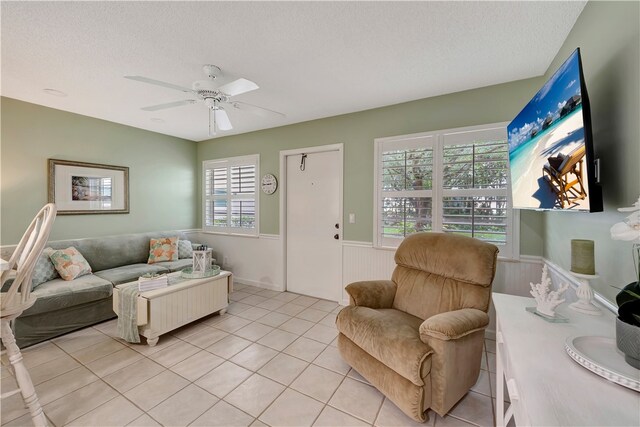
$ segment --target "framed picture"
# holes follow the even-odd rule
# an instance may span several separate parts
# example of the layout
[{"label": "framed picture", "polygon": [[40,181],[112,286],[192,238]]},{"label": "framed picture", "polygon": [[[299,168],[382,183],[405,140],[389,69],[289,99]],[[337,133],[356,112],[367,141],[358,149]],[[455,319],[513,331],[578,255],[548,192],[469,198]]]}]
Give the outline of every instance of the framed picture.
[{"label": "framed picture", "polygon": [[49,159],[49,184],[48,197],[49,201],[56,204],[59,215],[97,214],[129,213],[129,167],[124,167],[71,161],[55,159]]}]

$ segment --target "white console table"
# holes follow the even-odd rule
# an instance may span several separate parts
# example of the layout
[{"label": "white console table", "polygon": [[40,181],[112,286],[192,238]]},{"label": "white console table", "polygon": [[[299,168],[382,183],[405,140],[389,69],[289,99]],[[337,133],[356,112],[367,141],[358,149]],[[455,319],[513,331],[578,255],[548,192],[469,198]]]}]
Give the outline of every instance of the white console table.
[{"label": "white console table", "polygon": [[513,413],[517,426],[640,426],[640,393],[610,382],[579,365],[565,352],[564,345],[567,338],[574,335],[615,337],[615,316],[605,309],[602,316],[590,316],[570,310],[567,303],[560,305],[558,312],[569,319],[569,323],[550,323],[535,315],[525,311],[525,307],[536,306],[532,298],[493,293],[492,297],[497,317],[496,336],[497,341],[496,408],[496,424],[500,427],[505,425],[504,408],[504,376],[512,405],[507,411],[509,416]]}]

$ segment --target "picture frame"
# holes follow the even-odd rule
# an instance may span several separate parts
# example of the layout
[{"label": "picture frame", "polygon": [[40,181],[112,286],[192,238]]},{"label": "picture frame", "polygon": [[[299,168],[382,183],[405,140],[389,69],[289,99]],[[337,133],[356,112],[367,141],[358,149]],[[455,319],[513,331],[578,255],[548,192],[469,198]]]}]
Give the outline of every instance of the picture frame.
[{"label": "picture frame", "polygon": [[59,215],[108,214],[129,214],[129,167],[55,159],[48,159],[49,176],[48,185],[48,201],[56,204]]}]

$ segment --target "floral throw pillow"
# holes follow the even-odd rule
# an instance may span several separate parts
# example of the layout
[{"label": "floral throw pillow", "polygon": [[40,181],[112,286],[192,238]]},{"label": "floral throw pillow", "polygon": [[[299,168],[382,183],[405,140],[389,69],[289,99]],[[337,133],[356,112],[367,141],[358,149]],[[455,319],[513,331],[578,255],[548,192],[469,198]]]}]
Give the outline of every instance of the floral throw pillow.
[{"label": "floral throw pillow", "polygon": [[177,245],[178,237],[150,239],[150,251],[148,260],[148,264],[151,264],[164,261],[178,261],[178,247]]},{"label": "floral throw pillow", "polygon": [[36,263],[34,269],[32,273],[32,289],[34,289],[38,286],[43,283],[60,277],[52,262],[50,258],[50,254],[55,251],[52,248],[48,247],[43,250],[43,252]]},{"label": "floral throw pillow", "polygon": [[185,259],[192,258],[193,254],[192,244],[190,241],[186,240],[178,240],[178,255],[180,259]]},{"label": "floral throw pillow", "polygon": [[64,281],[69,281],[92,272],[91,267],[89,264],[79,251],[74,247],[70,247],[68,248],[51,252],[49,257],[55,268]]}]

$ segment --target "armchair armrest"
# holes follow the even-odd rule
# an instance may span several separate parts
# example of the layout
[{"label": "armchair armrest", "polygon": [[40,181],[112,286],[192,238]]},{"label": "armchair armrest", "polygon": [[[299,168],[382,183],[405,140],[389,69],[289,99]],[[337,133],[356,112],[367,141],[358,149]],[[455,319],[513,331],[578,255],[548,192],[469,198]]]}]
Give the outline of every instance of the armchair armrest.
[{"label": "armchair armrest", "polygon": [[428,338],[434,338],[445,341],[457,339],[482,329],[486,328],[489,322],[489,318],[488,314],[478,309],[466,308],[442,313],[433,316],[425,320],[420,326],[420,337],[423,342],[428,343]]},{"label": "armchair armrest", "polygon": [[391,308],[392,306],[396,291],[396,284],[388,280],[378,280],[376,281],[364,281],[351,283],[345,288],[350,297],[351,305],[359,306],[363,306],[376,309],[381,308]]}]

